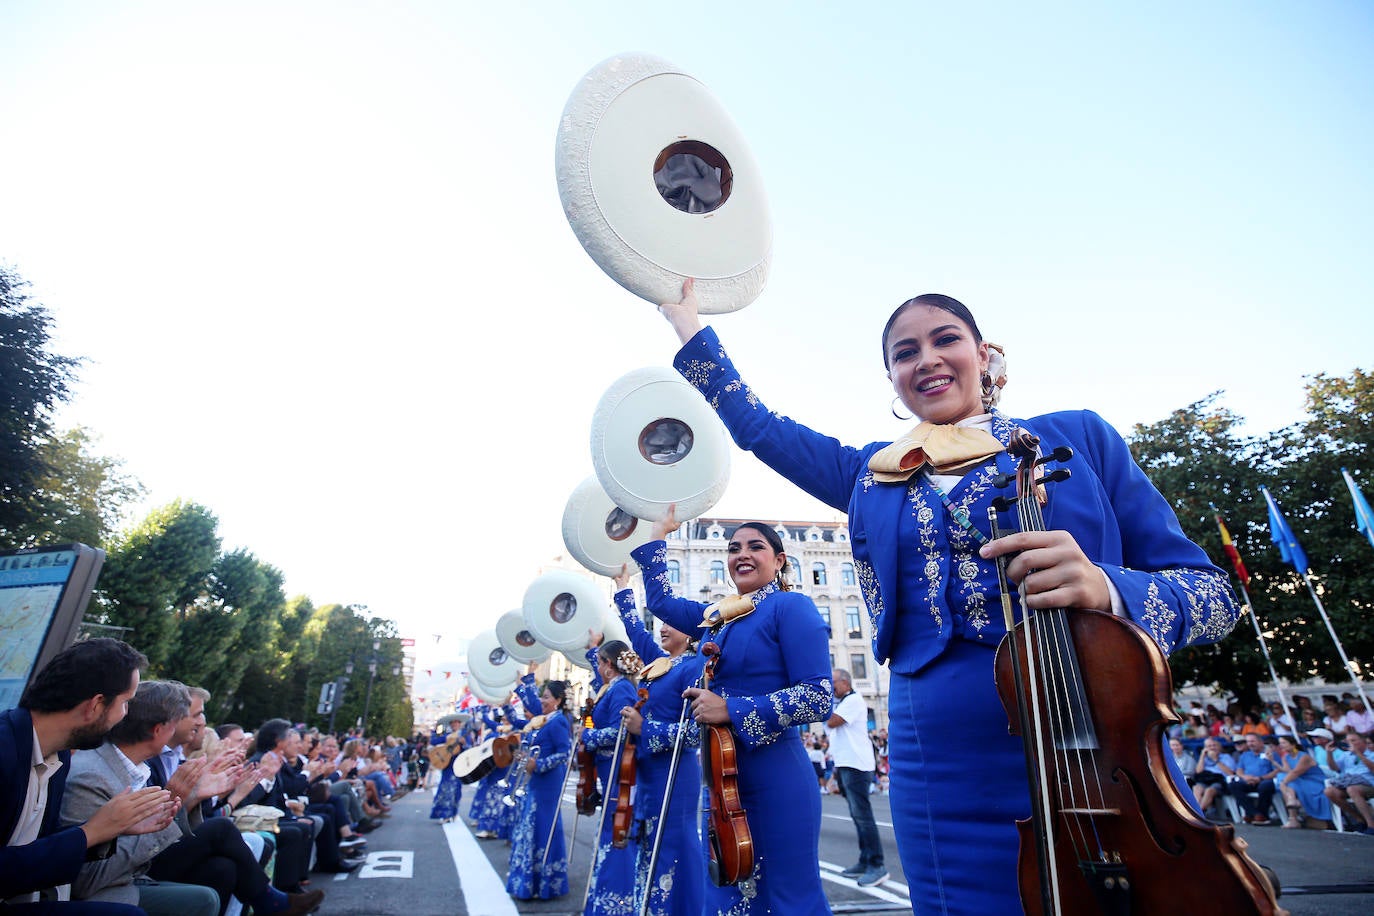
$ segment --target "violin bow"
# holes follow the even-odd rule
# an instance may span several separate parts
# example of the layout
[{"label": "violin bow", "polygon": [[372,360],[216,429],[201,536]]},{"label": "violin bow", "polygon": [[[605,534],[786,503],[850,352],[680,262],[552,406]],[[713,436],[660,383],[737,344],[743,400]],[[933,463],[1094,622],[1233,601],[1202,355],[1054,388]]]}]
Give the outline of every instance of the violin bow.
[{"label": "violin bow", "polygon": [[[582,905],[578,912],[585,912],[594,878],[598,855],[598,847],[604,827],[610,792],[609,784],[605,786],[596,835],[593,841],[593,850],[583,897]],[[622,717],[612,760],[618,762],[620,758],[626,733],[625,719]]]},{"label": "violin bow", "polygon": [[640,910],[640,916],[648,916],[654,877],[670,800],[674,787],[686,731],[686,721],[690,700],[684,698],[678,724],[678,730],[676,735],[662,802],[654,837]]},{"label": "violin bow", "polygon": [[[552,838],[557,829],[563,797],[566,791],[568,780],[574,768],[575,758],[572,753],[570,747],[568,764],[565,770],[565,775],[561,785],[555,806],[554,816],[551,821],[549,833],[546,842],[540,868],[541,873],[546,866],[551,847]],[[574,838],[578,819],[574,815]]]}]

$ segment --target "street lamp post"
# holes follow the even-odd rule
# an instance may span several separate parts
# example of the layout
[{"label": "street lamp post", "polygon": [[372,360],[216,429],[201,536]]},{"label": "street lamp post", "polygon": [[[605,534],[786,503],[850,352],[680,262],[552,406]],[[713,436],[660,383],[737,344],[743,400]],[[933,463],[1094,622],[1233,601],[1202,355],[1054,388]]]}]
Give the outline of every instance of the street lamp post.
[{"label": "street lamp post", "polygon": [[[374,640],[372,653],[368,660],[369,678],[365,701],[364,713],[358,724],[362,729],[365,737],[368,730],[368,717],[370,710],[370,700],[373,683],[376,677],[378,664],[386,660],[379,654],[380,648],[380,640]],[[392,666],[392,673],[393,677],[400,675],[400,666],[398,662]]]}]

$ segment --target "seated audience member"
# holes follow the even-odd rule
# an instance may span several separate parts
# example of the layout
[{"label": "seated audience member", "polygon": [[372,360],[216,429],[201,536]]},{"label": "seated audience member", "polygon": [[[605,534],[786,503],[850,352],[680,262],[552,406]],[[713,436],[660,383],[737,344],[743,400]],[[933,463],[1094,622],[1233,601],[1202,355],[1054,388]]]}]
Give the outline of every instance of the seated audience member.
[{"label": "seated audience member", "polygon": [[320,757],[330,764],[327,773],[331,795],[344,801],[348,809],[348,820],[351,827],[361,833],[367,833],[379,825],[379,821],[368,817],[364,812],[361,781],[352,775],[358,760],[341,753],[337,739],[330,734],[321,739]]},{"label": "seated audience member", "polygon": [[1340,771],[1328,779],[1325,794],[1332,803],[1339,805],[1353,816],[1352,823],[1360,829],[1356,831],[1374,836],[1374,814],[1369,801],[1374,792],[1374,758],[1368,740],[1360,733],[1352,732],[1345,737],[1349,753],[1339,758]]},{"label": "seated audience member", "polygon": [[1293,710],[1286,709],[1280,702],[1270,703],[1268,721],[1271,731],[1275,735],[1294,735],[1298,717]]},{"label": "seated audience member", "polygon": [[[232,895],[251,905],[258,914],[287,913],[296,916],[314,911],[324,895],[320,891],[290,897],[271,887],[264,871],[229,819],[215,817],[201,821],[199,799],[226,791],[241,775],[233,769],[216,769],[202,760],[181,764],[168,782],[167,790],[182,802],[173,824],[153,834],[116,839],[114,855],[105,860],[84,865],[73,887],[74,896],[126,902],[156,900],[162,908],[169,893],[183,894],[186,899],[162,911],[185,916],[206,911],[190,894],[208,895],[208,913],[223,913]],[[96,749],[75,753],[62,810],[63,821],[78,821],[111,797],[146,783],[151,773],[148,761],[167,745],[190,710],[191,697],[184,685],[166,681],[152,681],[141,684],[128,706],[128,715],[112,730],[108,740]]]},{"label": "seated audience member", "polygon": [[390,764],[382,747],[374,746],[367,750],[365,761],[361,767],[360,774],[363,778],[372,782],[380,799],[388,804],[397,790],[391,777]]},{"label": "seated audience member", "polygon": [[367,816],[374,818],[380,818],[388,812],[389,808],[381,798],[376,786],[365,778],[368,746],[362,738],[351,738],[344,743],[342,754],[343,759],[351,762],[353,778],[357,781],[364,811]]},{"label": "seated audience member", "polygon": [[1272,730],[1268,724],[1255,712],[1247,712],[1244,716],[1244,720],[1240,734],[1245,735],[1256,734],[1261,736],[1272,735]]},{"label": "seated audience member", "polygon": [[103,637],[74,644],[53,657],[22,694],[18,707],[0,712],[0,834],[8,840],[0,850],[0,910],[9,915],[69,914],[73,916],[147,916],[138,906],[115,903],[59,901],[56,889],[75,881],[84,862],[112,852],[115,838],[156,832],[170,825],[176,806],[169,792],[155,788],[120,794],[94,809],[86,822],[60,826],[60,815],[72,751],[99,747],[108,731],[125,716],[128,701],[134,696],[146,658],[125,643]]},{"label": "seated audience member", "polygon": [[310,870],[311,858],[316,834],[323,830],[323,820],[319,823],[293,808],[297,792],[289,784],[294,778],[285,767],[285,755],[289,741],[290,723],[284,719],[270,719],[255,732],[256,753],[249,759],[258,766],[258,781],[242,799],[235,799],[235,808],[251,805],[263,805],[275,808],[283,814],[277,824],[277,859],[272,882],[278,889],[298,893]]},{"label": "seated audience member", "polygon": [[1217,739],[1208,737],[1204,742],[1203,749],[1193,770],[1193,791],[1202,811],[1207,814],[1221,792],[1225,791],[1227,777],[1221,768],[1223,764],[1234,770],[1235,760],[1232,755],[1223,751],[1221,742]]},{"label": "seated audience member", "polygon": [[1362,696],[1351,694],[1346,694],[1342,696],[1347,705],[1346,722],[1347,731],[1356,731],[1368,737],[1374,732],[1374,714],[1367,709]]},{"label": "seated audience member", "polygon": [[1316,728],[1308,736],[1312,745],[1310,752],[1317,766],[1322,770],[1324,777],[1329,778],[1337,775],[1340,771],[1340,760],[1349,755],[1349,751],[1340,748],[1335,744],[1333,734],[1325,728]]},{"label": "seated audience member", "polygon": [[309,816],[322,824],[315,838],[319,869],[335,873],[351,871],[362,864],[367,841],[352,832],[347,822],[346,807],[340,799],[334,799],[319,781],[329,764],[303,756],[303,738],[298,730],[288,729],[284,746],[277,748],[284,761],[279,776],[288,808],[292,814]]},{"label": "seated audience member", "polygon": [[1341,734],[1347,731],[1347,713],[1343,704],[1335,696],[1324,699],[1322,725],[1335,734]]},{"label": "seated audience member", "polygon": [[1195,783],[1194,772],[1197,768],[1197,762],[1186,750],[1181,740],[1177,738],[1169,738],[1169,747],[1175,762],[1184,775],[1187,785],[1191,788]]},{"label": "seated audience member", "polygon": [[[1259,734],[1251,733],[1245,736],[1246,748],[1238,757],[1233,768],[1221,763],[1220,769],[1228,776],[1227,790],[1237,801],[1244,812],[1244,822],[1257,825],[1267,825],[1271,822],[1266,813],[1270,810],[1276,787],[1274,779],[1277,773],[1277,769]],[[1250,793],[1257,793],[1253,799]]]},{"label": "seated audience member", "polygon": [[1288,817],[1283,826],[1287,828],[1302,828],[1307,817],[1313,819],[1313,826],[1329,827],[1331,816],[1329,800],[1324,796],[1325,776],[1311,754],[1301,749],[1296,738],[1286,735],[1279,737],[1275,764],[1281,776],[1276,777],[1276,783],[1283,796]]}]

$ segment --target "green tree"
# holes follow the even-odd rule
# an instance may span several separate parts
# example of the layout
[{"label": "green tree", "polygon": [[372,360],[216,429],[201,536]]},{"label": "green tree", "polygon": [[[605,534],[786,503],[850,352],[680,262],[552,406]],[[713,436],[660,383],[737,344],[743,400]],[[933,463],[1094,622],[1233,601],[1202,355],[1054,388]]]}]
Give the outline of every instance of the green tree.
[{"label": "green tree", "polygon": [[29,284],[11,269],[0,264],[0,541],[12,546],[22,543],[35,511],[35,499],[50,471],[43,450],[52,433],[52,414],[57,405],[68,400],[79,360],[50,352],[52,318],[45,308],[31,299],[27,291]]},{"label": "green tree", "polygon": [[216,517],[204,506],[179,500],[152,511],[143,521],[112,539],[97,589],[101,623],[132,628],[126,640],[149,656],[150,673],[162,674],[173,662],[179,624],[205,592],[220,549]]},{"label": "green tree", "polygon": [[[1302,682],[1317,676],[1333,680],[1346,679],[1340,660],[1302,580],[1284,563],[1270,539],[1266,508],[1259,486],[1267,486],[1279,502],[1310,559],[1323,603],[1350,657],[1368,659],[1374,652],[1374,628],[1368,610],[1374,587],[1367,542],[1353,531],[1353,509],[1338,470],[1344,465],[1357,480],[1374,481],[1374,379],[1360,369],[1347,378],[1313,377],[1307,387],[1307,418],[1292,426],[1263,436],[1241,437],[1236,431],[1240,418],[1217,405],[1218,395],[1212,395],[1155,424],[1136,426],[1130,443],[1138,461],[1178,513],[1184,531],[1206,549],[1218,566],[1231,573],[1208,502],[1218,506],[1252,578],[1248,592],[1280,678]],[[1182,649],[1169,660],[1177,683],[1211,684],[1236,695],[1247,707],[1258,702],[1258,688],[1270,680],[1251,620],[1245,619],[1219,644]]]},{"label": "green tree", "polygon": [[101,547],[115,530],[124,507],[143,495],[143,487],[136,479],[124,473],[122,461],[93,453],[94,435],[88,430],[78,427],[58,434],[41,442],[38,451],[45,470],[38,480],[30,501],[29,517],[10,532],[10,541],[16,546],[77,542]]}]

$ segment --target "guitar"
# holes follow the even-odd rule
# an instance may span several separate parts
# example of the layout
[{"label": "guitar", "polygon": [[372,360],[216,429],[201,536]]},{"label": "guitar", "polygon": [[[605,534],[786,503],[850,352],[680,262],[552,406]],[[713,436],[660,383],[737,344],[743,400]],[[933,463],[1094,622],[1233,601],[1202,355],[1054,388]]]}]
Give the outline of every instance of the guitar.
[{"label": "guitar", "polygon": [[426,750],[432,767],[441,770],[446,769],[452,761],[454,754],[454,748],[460,736],[455,732],[447,736],[444,744],[431,746]]}]

